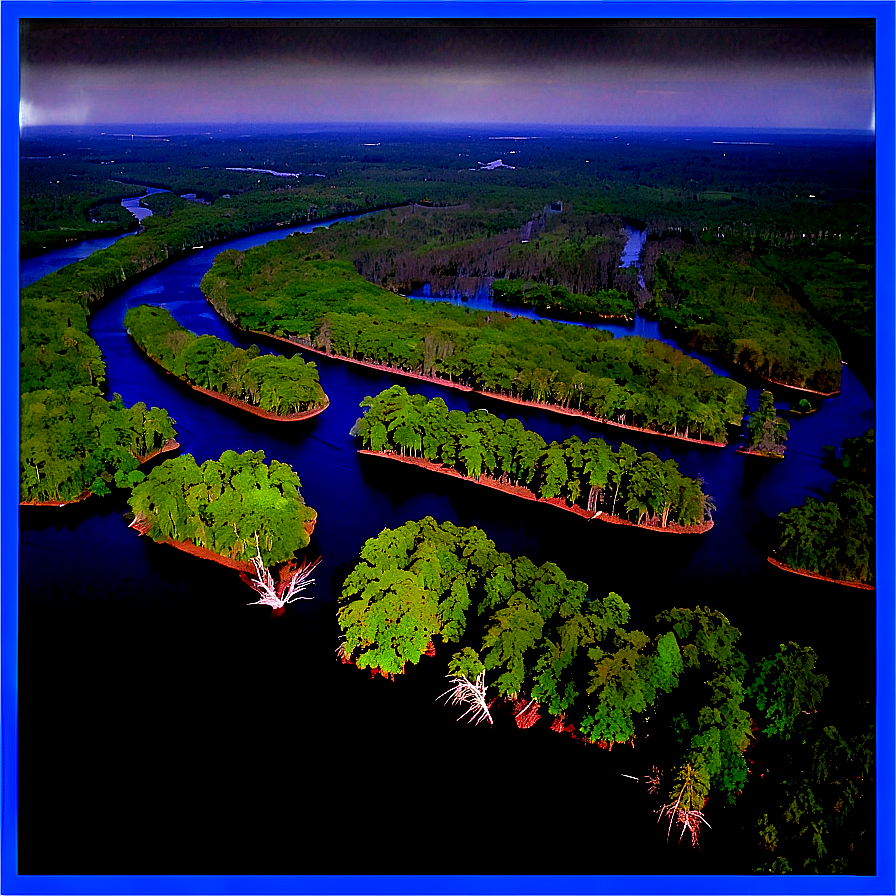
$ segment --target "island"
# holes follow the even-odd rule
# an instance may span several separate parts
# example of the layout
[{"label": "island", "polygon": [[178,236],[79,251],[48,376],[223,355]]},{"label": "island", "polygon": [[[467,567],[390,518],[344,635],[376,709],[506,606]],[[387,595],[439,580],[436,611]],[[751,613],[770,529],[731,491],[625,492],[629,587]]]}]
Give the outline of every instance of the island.
[{"label": "island", "polygon": [[680,251],[660,254],[652,268],[652,299],[646,309],[679,343],[696,350],[717,356],[769,382],[824,397],[840,394],[841,355],[835,338],[803,307],[770,277],[750,263],[750,253],[719,246],[707,247],[687,247]]},{"label": "island", "polygon": [[163,462],[131,490],[129,501],[133,517],[130,527],[153,540],[245,573],[256,571],[256,556],[265,568],[290,565],[297,553],[308,546],[318,514],[304,503],[299,478],[289,465],[275,460],[266,465],[264,451],[247,451],[241,454],[226,449],[217,461],[210,460],[199,465],[189,453]]},{"label": "island", "polygon": [[738,448],[737,453],[773,459],[783,459],[790,424],[777,416],[773,393],[767,390],[760,393],[757,411],[751,414],[747,427],[748,433],[748,444],[744,447]]},{"label": "island", "polygon": [[320,385],[316,364],[304,361],[298,354],[288,359],[277,355],[261,355],[257,345],[245,350],[212,336],[198,336],[179,325],[167,310],[156,306],[142,305],[128,310],[124,320],[128,333],[137,345],[150,359],[197,391],[265,419],[292,422],[308,419],[323,412],[330,402]]},{"label": "island", "polygon": [[671,609],[658,614],[652,635],[629,627],[631,608],[617,592],[591,598],[586,583],[569,579],[555,563],[535,564],[528,558],[499,552],[483,530],[425,518],[369,538],[343,583],[337,616],[343,634],[337,653],[340,660],[391,678],[438,652],[435,641],[458,645],[445,666],[450,688],[441,696],[461,709],[460,719],[530,728],[543,717],[550,728],[608,749],[621,744],[640,745],[645,727],[669,770],[663,779],[657,769],[645,779],[653,792],[665,791],[658,814],[697,843],[710,793],[732,803],[749,783],[748,747],[758,739],[788,738],[805,715],[813,712],[829,681],[815,669],[817,659],[813,649],[785,643],[776,654],[750,665],[739,648],[740,633],[722,613],[704,607]]},{"label": "island", "polygon": [[848,586],[870,590],[874,589],[875,477],[875,430],[868,430],[863,436],[844,439],[838,454],[834,446],[827,446],[831,455],[828,464],[839,477],[834,483],[827,501],[808,497],[803,504],[779,514],[775,546],[768,560],[777,568],[804,576]]},{"label": "island", "polygon": [[489,289],[494,298],[505,304],[532,308],[540,315],[569,320],[634,320],[634,306],[632,300],[625,294],[617,289],[599,290],[590,295],[572,292],[562,285],[549,286],[543,283],[512,279],[495,279]]},{"label": "island", "polygon": [[362,440],[364,454],[381,456],[462,479],[526,499],[550,504],[588,519],[661,532],[699,535],[712,529],[713,498],[703,492],[703,482],[680,474],[676,460],[661,461],[653,452],[639,453],[624,442],[617,451],[598,437],[584,442],[576,436],[549,444],[536,432],[526,429],[517,418],[504,420],[481,408],[471,412],[449,411],[441,397],[430,400],[396,385],[372,398],[368,396],[360,405],[368,411],[356,423],[351,433]]},{"label": "island", "polygon": [[538,406],[616,426],[631,428],[706,445],[721,446],[727,443],[727,427],[741,425],[747,389],[735,381],[714,374],[701,362],[660,341],[631,337],[615,338],[605,331],[546,321],[536,321],[411,300],[364,281],[349,263],[303,255],[289,238],[245,251],[224,250],[201,282],[201,290],[218,313],[235,326],[252,333],[270,335],[321,354],[485,394],[503,401]]}]

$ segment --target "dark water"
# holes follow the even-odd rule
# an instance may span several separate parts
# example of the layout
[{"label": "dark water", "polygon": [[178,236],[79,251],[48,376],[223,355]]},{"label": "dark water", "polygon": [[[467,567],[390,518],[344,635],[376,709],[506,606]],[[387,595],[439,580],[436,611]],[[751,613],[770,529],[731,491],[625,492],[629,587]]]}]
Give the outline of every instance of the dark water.
[{"label": "dark water", "polygon": [[[337,662],[336,593],[362,543],[382,530],[425,515],[483,528],[502,550],[556,563],[569,575],[587,582],[592,595],[616,591],[631,604],[634,625],[653,633],[655,613],[674,606],[707,606],[720,610],[743,632],[742,648],[755,659],[789,640],[814,646],[832,683],[831,700],[858,692],[873,697],[874,594],[787,575],[765,563],[764,527],[779,512],[827,490],[835,478],[821,468],[821,448],[874,426],[872,401],[846,367],[842,393],[807,418],[793,419],[787,459],[773,464],[716,449],[631,433],[512,406],[310,355],[332,402],[325,414],[301,424],[268,423],[203,399],[152,367],[133,347],[121,327],[126,308],[144,302],[163,304],[187,328],[248,344],[212,312],[197,287],[221,245],[197,252],[134,286],[94,313],[90,327],[106,358],[110,391],[170,410],[183,448],[201,462],[227,449],[256,450],[291,464],[302,478],[305,500],[320,512],[309,555],[324,557],[307,600],[273,619],[234,573],[140,538],[121,521],[127,505],[123,495],[65,509],[27,508],[20,515],[20,873],[335,873],[626,874],[731,873],[738,845],[721,806],[714,807],[701,850],[666,842],[652,814],[658,803],[636,781],[657,761],[648,741],[608,753],[551,732],[544,723],[521,732],[505,717],[492,729],[455,723],[456,713],[434,701],[445,689],[447,646],[392,684]],[[676,459],[686,475],[702,474],[718,508],[715,529],[701,537],[677,537],[586,522],[570,514],[374,458],[360,458],[349,432],[363,399],[397,382],[463,410],[482,406],[501,416],[517,416],[547,439],[597,436]],[[285,235],[281,232],[236,239],[226,245],[243,248]],[[860,647],[847,665],[839,662],[843,642]],[[831,621],[832,608],[846,604],[854,610]],[[463,837],[475,844],[462,858]]]}]

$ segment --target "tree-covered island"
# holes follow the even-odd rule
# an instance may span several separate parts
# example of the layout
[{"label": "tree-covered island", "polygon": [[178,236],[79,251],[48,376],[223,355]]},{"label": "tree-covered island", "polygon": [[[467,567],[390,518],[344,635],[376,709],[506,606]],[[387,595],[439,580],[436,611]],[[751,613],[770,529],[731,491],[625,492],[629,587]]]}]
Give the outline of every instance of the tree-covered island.
[{"label": "tree-covered island", "polygon": [[252,571],[257,552],[265,568],[286,563],[309,544],[318,513],[304,503],[299,477],[289,465],[275,460],[266,465],[263,451],[247,451],[242,454],[226,449],[217,461],[209,460],[200,465],[188,454],[165,461],[154,469],[132,490],[129,503],[134,516],[131,527],[160,543],[166,543],[244,571]]},{"label": "tree-covered island", "polygon": [[504,420],[480,408],[469,413],[450,411],[440,397],[428,401],[421,394],[410,395],[402,386],[394,386],[373,398],[367,397],[360,407],[368,409],[351,430],[366,450],[441,472],[450,472],[520,497],[547,501],[589,519],[631,524],[646,529],[683,533],[702,533],[712,527],[713,498],[703,492],[702,481],[681,475],[674,460],[661,461],[653,452],[639,453],[624,442],[617,451],[598,437],[584,442],[576,436],[549,444],[536,432],[526,429],[517,418]]},{"label": "tree-covered island", "polygon": [[758,407],[751,415],[747,425],[748,441],[746,447],[737,449],[739,453],[771,458],[780,459],[784,457],[785,445],[790,424],[778,417],[774,402],[774,394],[767,390],[760,393]]},{"label": "tree-covered island", "polygon": [[267,419],[291,421],[306,419],[324,411],[330,402],[320,385],[316,364],[304,361],[298,354],[288,358],[277,355],[261,355],[255,345],[245,350],[212,336],[198,336],[179,325],[166,309],[142,304],[128,311],[123,320],[128,333],[146,354],[166,370],[198,390]]},{"label": "tree-covered island", "polygon": [[630,628],[630,606],[616,593],[591,598],[585,583],[568,579],[558,566],[501,553],[483,531],[425,518],[369,538],[343,584],[337,616],[343,635],[338,652],[343,661],[393,677],[422,658],[439,654],[439,643],[456,645],[446,667],[457,704],[470,703],[480,720],[491,720],[496,698],[509,702],[518,728],[528,728],[544,715],[553,718],[550,728],[608,748],[625,743],[642,746],[666,771],[649,776],[654,792],[660,792],[660,815],[697,841],[706,802],[712,792],[731,804],[750,783],[746,750],[758,738],[789,738],[804,713],[813,713],[828,682],[817,670],[814,651],[793,643],[751,666],[739,647],[740,633],[722,613],[703,607],[670,609],[659,614],[652,634]]},{"label": "tree-covered island", "polygon": [[363,281],[349,263],[307,255],[300,240],[288,239],[242,252],[230,249],[220,254],[200,285],[213,307],[232,324],[253,333],[266,333],[319,352],[485,393],[510,402],[531,403],[596,419],[610,425],[641,429],[672,437],[716,445],[727,443],[727,426],[741,424],[747,389],[735,381],[713,374],[704,364],[661,342],[633,337],[614,339],[610,332],[413,301]]}]

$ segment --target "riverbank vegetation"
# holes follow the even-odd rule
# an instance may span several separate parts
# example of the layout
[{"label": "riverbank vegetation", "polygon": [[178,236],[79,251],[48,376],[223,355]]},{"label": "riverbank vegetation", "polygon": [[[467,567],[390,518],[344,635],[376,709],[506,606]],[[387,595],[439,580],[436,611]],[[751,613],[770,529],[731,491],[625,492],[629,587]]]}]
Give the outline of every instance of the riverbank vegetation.
[{"label": "riverbank vegetation", "polygon": [[874,430],[869,430],[863,436],[844,440],[839,456],[832,459],[831,466],[840,476],[833,485],[830,496],[823,501],[810,497],[801,505],[779,514],[779,529],[773,558],[797,571],[803,570],[840,581],[874,585],[874,515],[875,493]]},{"label": "riverbank vegetation", "polygon": [[22,394],[20,401],[20,501],[26,503],[58,502],[65,503],[80,499],[89,494],[100,496],[108,495],[112,488],[131,486],[144,476],[137,468],[144,459],[159,452],[175,435],[173,422],[165,410],[148,407],[140,401],[128,410],[117,395],[108,402],[96,387],[83,385],[68,389],[38,389]]},{"label": "riverbank vegetation", "polygon": [[790,424],[778,417],[774,402],[774,394],[766,390],[760,393],[757,409],[751,413],[747,426],[748,442],[743,452],[772,457],[783,457]]},{"label": "riverbank vegetation", "polygon": [[228,250],[220,254],[200,285],[214,308],[235,326],[304,343],[327,354],[384,365],[515,400],[532,401],[580,411],[606,421],[635,426],[659,433],[723,443],[727,440],[727,426],[741,423],[746,392],[741,384],[713,374],[705,365],[658,341],[629,337],[615,339],[605,331],[484,313],[406,299],[379,288],[360,278],[348,264],[301,254],[302,242],[289,239],[244,252]]},{"label": "riverbank vegetation", "polygon": [[504,304],[533,308],[539,315],[572,320],[585,319],[633,319],[634,311],[631,299],[618,290],[600,290],[591,295],[572,293],[563,286],[549,287],[545,284],[519,280],[497,279],[492,282],[490,289],[493,297]]},{"label": "riverbank vegetation", "polygon": [[123,233],[137,229],[135,216],[120,205],[122,199],[145,193],[145,187],[116,184],[99,172],[88,174],[77,160],[61,157],[22,159],[22,168],[19,210],[19,255],[25,258],[78,241]]},{"label": "riverbank vegetation", "polygon": [[289,465],[275,460],[266,465],[264,451],[247,451],[241,454],[227,449],[217,461],[209,460],[198,466],[192,455],[186,454],[161,463],[133,488],[129,500],[137,526],[155,541],[189,543],[229,559],[252,563],[258,549],[263,565],[269,567],[291,560],[297,552],[308,546],[318,512],[304,504],[299,478]]},{"label": "riverbank vegetation", "polygon": [[568,579],[558,566],[501,553],[483,531],[424,518],[368,539],[343,584],[337,617],[344,636],[339,651],[344,661],[393,677],[426,655],[440,654],[439,643],[456,645],[445,670],[455,681],[478,682],[487,706],[491,695],[513,703],[518,727],[528,727],[543,714],[554,718],[550,728],[608,747],[622,743],[643,744],[668,770],[656,787],[663,787],[661,811],[696,840],[711,791],[732,803],[749,782],[745,752],[755,736],[753,721],[766,737],[789,736],[801,714],[815,710],[828,680],[817,671],[814,651],[792,644],[751,668],[739,646],[740,633],[723,614],[703,607],[672,609],[659,614],[652,634],[630,628],[631,608],[617,593],[592,598],[585,583]]},{"label": "riverbank vegetation", "polygon": [[277,355],[261,355],[256,345],[245,351],[213,336],[197,336],[179,325],[167,310],[155,306],[142,305],[130,309],[125,316],[124,325],[138,346],[165,369],[186,382],[283,417],[323,407],[329,402],[320,384],[316,365],[312,362],[306,362],[298,355],[288,358]]},{"label": "riverbank vegetation", "polygon": [[[21,500],[27,501],[75,499],[87,488],[95,494],[103,494],[101,471],[112,482],[118,474],[127,475],[131,470],[127,446],[132,440],[124,428],[103,429],[102,441],[96,425],[84,426],[75,441],[61,436],[69,430],[64,415],[45,408],[63,408],[66,396],[78,389],[77,407],[90,403],[85,417],[100,421],[112,413],[106,408],[104,363],[98,346],[89,333],[88,322],[91,309],[127,284],[197,245],[277,225],[280,209],[276,201],[269,208],[222,204],[214,209],[178,200],[169,215],[146,218],[144,230],[42,278],[20,291],[20,389],[35,427],[47,430],[37,441],[52,446],[46,461],[22,463],[20,479]],[[51,483],[38,484],[41,463],[49,464],[55,472]],[[56,396],[26,397],[29,392],[55,391]],[[22,450],[26,451],[27,438],[23,429]],[[42,447],[34,457],[43,458]]]},{"label": "riverbank vegetation", "polygon": [[841,360],[836,340],[791,297],[750,264],[750,255],[717,248],[709,250],[692,248],[671,256],[661,255],[654,266],[652,285],[654,298],[645,309],[683,345],[713,355],[773,382],[812,390],[824,394],[838,392],[840,388]]},{"label": "riverbank vegetation", "polygon": [[373,398],[367,397],[360,407],[368,409],[351,430],[368,450],[421,458],[454,470],[475,481],[484,476],[508,486],[526,488],[539,498],[558,499],[593,513],[608,513],[639,525],[648,524],[666,528],[670,522],[685,527],[698,527],[711,517],[712,497],[704,493],[702,481],[681,475],[674,460],[661,461],[653,452],[639,453],[624,442],[616,452],[602,439],[593,438],[584,443],[577,437],[548,444],[538,433],[526,429],[517,418],[504,420],[482,409],[469,412],[449,411],[442,398],[427,400],[423,395],[411,395],[401,386],[394,386]]}]

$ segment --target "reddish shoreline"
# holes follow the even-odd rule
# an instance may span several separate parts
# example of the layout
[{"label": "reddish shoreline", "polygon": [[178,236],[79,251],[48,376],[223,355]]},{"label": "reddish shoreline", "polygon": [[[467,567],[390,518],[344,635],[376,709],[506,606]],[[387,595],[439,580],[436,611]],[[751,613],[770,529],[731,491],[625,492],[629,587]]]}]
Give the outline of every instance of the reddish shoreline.
[{"label": "reddish shoreline", "polygon": [[199,392],[221,402],[245,411],[263,419],[284,422],[297,422],[315,417],[328,408],[330,403],[329,398],[325,395],[325,402],[322,406],[309,409],[305,411],[287,415],[281,415],[268,411],[244,401],[207,388],[196,386],[179,377],[174,374],[133,340],[138,349],[152,362],[168,375],[177,379],[192,390]]},{"label": "reddish shoreline", "polygon": [[[183,552],[204,559],[209,560],[244,574],[254,575],[255,571],[254,563],[250,561],[242,561],[229,558],[219,554],[207,548],[200,547],[190,542],[150,538],[154,543],[159,544],[169,545]],[[145,521],[137,516],[128,526],[142,536],[147,535],[148,527],[144,526]],[[305,523],[303,527],[310,537],[313,532],[317,519],[316,517],[309,523]]]},{"label": "reddish shoreline", "polygon": [[[720,360],[742,370],[746,373],[755,376],[767,383],[780,386],[797,391],[805,392],[823,397],[832,397],[841,394],[842,388],[832,392],[823,392],[805,387],[800,387],[784,382],[772,379],[761,375],[725,358],[721,353],[708,353]],[[680,340],[674,335],[671,337],[681,346],[685,345],[684,340]],[[677,325],[672,325],[672,330],[676,331],[679,329]]]},{"label": "reddish shoreline", "polygon": [[822,397],[832,397],[841,394],[842,389],[830,392],[824,392],[804,387],[799,387],[780,381],[775,380],[756,374],[754,374],[764,381],[771,384],[781,386],[796,391],[804,392]]},{"label": "reddish shoreline", "polygon": [[550,404],[519,399],[496,393],[477,389],[439,377],[416,373],[374,362],[363,361],[327,352],[323,350],[314,348],[305,342],[260,331],[256,331],[238,327],[231,322],[232,326],[246,333],[273,339],[322,356],[368,368],[428,382],[460,391],[471,392],[508,403],[582,418],[608,426],[710,447],[726,447],[728,443],[705,440],[682,436],[615,422],[581,411]]},{"label": "reddish shoreline", "polygon": [[836,579],[828,577],[803,569],[793,568],[771,557],[767,557],[768,562],[779,569],[809,578],[861,589],[875,591],[875,586],[863,583]]},{"label": "reddish shoreline", "polygon": [[[169,545],[185,553],[204,559],[210,560],[231,569],[253,575],[255,571],[254,564],[250,561],[240,561],[227,558],[208,549],[200,547],[189,542],[181,542],[165,539],[152,539],[154,543]],[[141,520],[137,518],[127,526],[135,531],[141,536],[146,535],[146,530],[141,524]]]},{"label": "reddish shoreline", "polygon": [[749,448],[737,448],[735,453],[769,459],[779,460],[784,459],[784,454],[778,454],[771,452],[767,452]]},{"label": "reddish shoreline", "polygon": [[683,526],[671,523],[665,527],[635,523],[603,511],[589,511],[577,505],[569,505],[564,498],[539,498],[531,490],[521,486],[512,486],[483,475],[477,481],[452,468],[430,462],[423,458],[409,457],[391,452],[379,452],[363,449],[357,452],[363,455],[384,457],[497,490],[521,498],[543,504],[547,504],[575,514],[585,519],[638,528],[643,530],[671,534],[702,534],[710,530],[714,524],[712,520],[693,526]]},{"label": "reddish shoreline", "polygon": [[[19,506],[27,506],[31,507],[42,506],[62,507],[81,502],[92,496],[91,490],[87,490],[77,497],[68,501],[63,501],[19,502]],[[155,451],[137,458],[138,467],[146,463],[150,460],[162,454],[172,452],[176,450],[180,447],[180,443],[174,439],[170,439],[163,444],[163,446]]]}]

